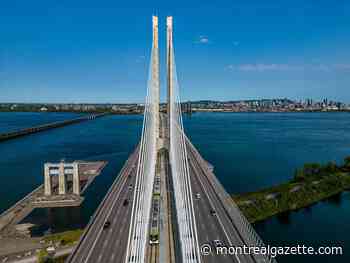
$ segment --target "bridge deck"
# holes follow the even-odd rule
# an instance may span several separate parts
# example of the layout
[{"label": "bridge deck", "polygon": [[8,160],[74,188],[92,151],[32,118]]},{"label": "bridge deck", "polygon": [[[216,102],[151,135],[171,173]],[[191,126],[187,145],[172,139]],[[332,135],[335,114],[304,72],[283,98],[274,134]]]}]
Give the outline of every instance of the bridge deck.
[{"label": "bridge deck", "polygon": [[[129,229],[131,218],[131,202],[134,189],[138,156],[138,147],[129,158],[122,169],[119,175],[111,187],[105,198],[102,202],[87,226],[81,239],[72,254],[66,262],[85,263],[90,262],[92,263],[125,262],[125,254],[128,238]],[[104,223],[110,221],[110,226],[104,230]],[[130,203],[124,206],[124,199],[129,199]]]},{"label": "bridge deck", "polygon": [[[191,144],[187,144],[189,164],[194,202],[194,206],[197,224],[199,243],[200,247],[205,244],[209,244],[213,250],[215,249],[214,240],[220,240],[226,246],[243,246],[244,244],[240,235],[230,220],[221,201],[218,197],[215,191],[207,177],[203,168],[204,163],[200,163],[198,159],[195,155],[194,149]],[[251,256],[237,255],[216,255],[214,253],[210,255],[202,255],[202,262],[208,263],[211,262],[255,262]],[[212,215],[210,211],[211,209],[215,210],[216,215]],[[195,196],[199,194],[199,199]]]},{"label": "bridge deck", "polygon": [[[91,262],[95,263],[124,262],[130,224],[131,220],[132,198],[134,187],[130,188],[130,184],[135,185],[136,174],[138,155],[138,147],[125,164],[119,176],[114,182],[105,198],[90,221],[78,245],[66,262],[73,262],[84,263]],[[245,234],[240,227],[240,221],[234,219],[231,214],[231,208],[234,205],[231,200],[226,200],[228,195],[216,179],[214,174],[208,171],[207,164],[187,138],[186,144],[188,156],[192,191],[193,193],[194,207],[198,232],[199,245],[208,244],[215,250],[213,240],[221,240],[225,246],[240,246],[247,245]],[[202,255],[202,263],[230,262],[265,262],[263,257],[247,255],[216,255],[212,254],[207,256]],[[159,262],[159,250],[156,257],[154,253],[148,256],[148,260],[155,262]],[[112,224],[106,229],[102,229],[107,220]],[[123,205],[124,199],[130,199],[129,205]],[[212,209],[216,211],[216,216],[209,213]],[[195,196],[199,194],[199,199]],[[170,161],[166,159],[167,164]]]}]

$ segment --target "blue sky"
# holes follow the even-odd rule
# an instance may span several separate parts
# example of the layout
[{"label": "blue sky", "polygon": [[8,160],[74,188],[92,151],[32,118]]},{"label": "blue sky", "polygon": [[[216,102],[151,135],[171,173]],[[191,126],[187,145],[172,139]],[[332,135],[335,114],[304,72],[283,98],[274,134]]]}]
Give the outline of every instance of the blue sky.
[{"label": "blue sky", "polygon": [[271,1],[251,0],[183,1],[133,1],[46,0],[26,1],[13,0],[0,2],[0,101],[23,102],[143,102],[146,91],[146,84],[151,43],[151,14],[158,14],[160,19],[160,34],[163,99],[165,88],[164,82],[165,52],[165,17],[171,14],[174,18],[174,41],[177,67],[183,100],[194,99],[216,99],[225,100],[284,97],[295,99],[313,98],[320,99],[325,97],[350,103],[350,1],[342,0],[333,1],[289,0]]}]

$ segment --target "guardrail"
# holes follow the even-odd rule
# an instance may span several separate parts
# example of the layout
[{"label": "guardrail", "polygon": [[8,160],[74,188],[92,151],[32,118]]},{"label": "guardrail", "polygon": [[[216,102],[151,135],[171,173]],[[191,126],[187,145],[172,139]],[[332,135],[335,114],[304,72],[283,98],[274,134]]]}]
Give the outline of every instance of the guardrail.
[{"label": "guardrail", "polygon": [[[260,237],[256,232],[252,226],[241,212],[240,210],[229,194],[226,191],[222,185],[211,170],[209,169],[207,161],[203,159],[203,158],[188,138],[186,135],[187,144],[188,143],[194,155],[199,163],[212,186],[216,194],[219,198],[223,204],[226,211],[229,216],[231,221],[235,226],[244,242],[247,246],[266,247],[264,243]],[[256,262],[277,263],[276,259],[268,255],[261,255],[252,255]]]},{"label": "guardrail", "polygon": [[0,142],[16,138],[35,133],[64,126],[81,122],[89,120],[92,120],[106,115],[109,113],[103,113],[101,114],[96,114],[85,116],[84,116],[70,120],[61,121],[45,124],[38,126],[23,129],[11,132],[5,133],[0,134]]},{"label": "guardrail", "polygon": [[116,186],[119,182],[121,180],[121,176],[131,164],[131,162],[135,154],[139,153],[139,144],[134,151],[129,157],[118,174],[119,175],[114,181],[105,196],[96,210],[92,216],[91,216],[89,221],[84,230],[84,231],[79,240],[78,243],[71,254],[70,255],[65,262],[73,262],[73,258],[75,253],[79,248],[82,244],[91,228],[96,220],[98,216],[101,212],[108,198],[109,198]]}]

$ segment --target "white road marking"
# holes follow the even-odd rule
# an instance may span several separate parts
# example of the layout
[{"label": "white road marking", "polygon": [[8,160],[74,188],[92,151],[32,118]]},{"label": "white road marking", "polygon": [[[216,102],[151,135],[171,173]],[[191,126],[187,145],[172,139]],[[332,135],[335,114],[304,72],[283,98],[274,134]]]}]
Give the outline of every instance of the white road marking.
[{"label": "white road marking", "polygon": [[[201,180],[199,175],[197,175],[198,180],[200,183],[204,192],[208,199],[211,206],[212,207],[214,208],[213,202],[209,196],[209,195],[206,188],[203,184]],[[229,236],[226,231],[224,226],[218,214],[216,214],[216,218],[217,218],[220,225],[227,239],[230,244],[231,247],[232,245],[232,243]],[[236,253],[235,256],[237,260],[239,263],[241,262]]]},{"label": "white road marking", "polygon": [[[125,176],[124,181],[122,181],[120,189],[118,189],[116,196],[113,201],[111,206],[110,207],[106,217],[103,221],[106,222],[107,218],[109,218],[110,215],[113,210],[113,209],[120,194],[125,188],[124,187],[127,181],[128,175],[127,177],[125,173],[124,178]],[[87,262],[89,259],[95,246],[101,235],[103,231],[103,226],[98,233],[93,243],[92,247],[91,247],[87,256],[84,261],[85,262]],[[102,257],[101,253],[99,258]]]}]

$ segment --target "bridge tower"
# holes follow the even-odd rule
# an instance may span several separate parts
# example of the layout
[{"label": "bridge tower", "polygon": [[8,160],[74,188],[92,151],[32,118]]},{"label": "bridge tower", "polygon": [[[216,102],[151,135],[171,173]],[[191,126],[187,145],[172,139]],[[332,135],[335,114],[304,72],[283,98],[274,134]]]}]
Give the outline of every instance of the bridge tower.
[{"label": "bridge tower", "polygon": [[173,90],[173,80],[172,82],[173,75],[172,77],[173,71],[172,65],[173,63],[172,52],[173,28],[173,17],[169,16],[168,15],[166,23],[167,27],[167,44],[166,42],[167,50],[167,100],[167,113],[168,119],[167,117],[168,123],[168,136],[170,136],[170,107]]},{"label": "bridge tower", "polygon": [[155,118],[155,130],[156,134],[155,138],[159,139],[159,101],[160,96],[159,67],[159,58],[158,37],[158,19],[157,15],[152,17],[153,31],[153,40],[152,47],[154,52],[152,55],[152,71],[153,87],[152,92],[154,92],[154,103],[153,103]]}]

